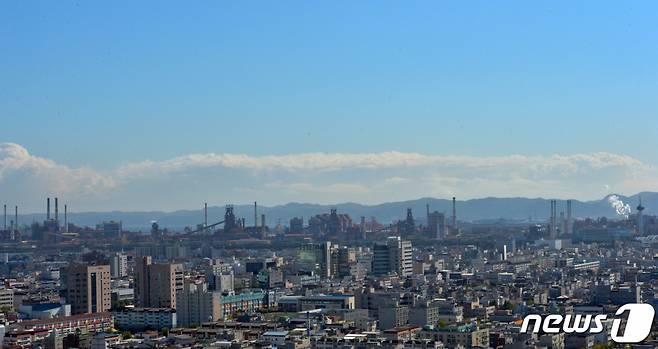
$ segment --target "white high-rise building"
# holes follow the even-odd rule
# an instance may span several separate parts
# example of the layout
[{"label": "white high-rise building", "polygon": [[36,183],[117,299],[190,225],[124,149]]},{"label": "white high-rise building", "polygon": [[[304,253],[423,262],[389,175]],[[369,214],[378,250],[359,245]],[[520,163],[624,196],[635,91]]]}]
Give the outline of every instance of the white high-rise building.
[{"label": "white high-rise building", "polygon": [[[224,263],[220,260],[212,260],[205,268],[205,273],[208,284],[208,288],[211,290],[222,291],[223,288],[229,291],[233,290],[233,273],[234,275],[233,265]],[[222,285],[217,284],[222,282]]]},{"label": "white high-rise building", "polygon": [[110,273],[112,278],[120,278],[128,276],[128,268],[127,255],[121,253],[117,253],[111,257],[110,264]]},{"label": "white high-rise building", "polygon": [[186,281],[183,290],[179,295],[177,301],[177,321],[179,326],[184,326],[199,325],[205,322],[216,321],[220,319],[220,301],[221,293],[208,291],[206,283],[191,281]]},{"label": "white high-rise building", "polygon": [[373,253],[372,270],[374,275],[385,275],[392,272],[397,273],[402,276],[411,275],[413,271],[413,265],[412,246],[411,241],[403,240],[398,236],[394,237],[389,237],[385,243],[377,243],[373,248]]},{"label": "white high-rise building", "polygon": [[224,274],[214,275],[214,279],[215,291],[222,293],[234,291],[234,277],[233,273]]},{"label": "white high-rise building", "polygon": [[327,241],[326,242],[305,244],[300,247],[301,258],[307,262],[310,262],[316,266],[320,275],[325,278],[332,278],[331,259],[331,251],[332,247],[331,242]]}]

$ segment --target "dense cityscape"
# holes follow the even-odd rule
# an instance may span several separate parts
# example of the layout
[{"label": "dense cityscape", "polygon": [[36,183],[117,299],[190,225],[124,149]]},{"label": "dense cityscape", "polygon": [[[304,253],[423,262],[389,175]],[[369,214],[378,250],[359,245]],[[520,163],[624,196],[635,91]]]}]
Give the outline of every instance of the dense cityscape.
[{"label": "dense cityscape", "polygon": [[[631,213],[627,202],[609,201],[620,215],[615,219],[579,216],[572,208],[572,200],[550,200],[546,223],[476,223],[460,220],[458,201],[453,197],[451,212],[438,212],[427,204],[425,212],[401,211],[399,221],[378,223],[377,217],[351,217],[334,209],[308,217],[295,217],[285,224],[268,225],[256,202],[253,206],[253,217],[237,217],[231,204],[225,207],[225,215],[216,221],[209,217],[207,203],[199,212],[199,223],[178,231],[153,223],[149,233],[123,229],[121,221],[101,221],[94,227],[79,226],[69,219],[67,205],[60,211],[59,198],[45,199],[46,219],[42,222],[19,222],[18,207],[4,207],[4,226],[0,233],[3,283],[0,298],[4,348],[247,348],[336,349],[353,348],[424,349],[476,347],[489,348],[577,348],[610,346],[611,321],[605,322],[602,333],[521,333],[521,322],[526,314],[612,314],[625,303],[647,303],[657,307],[658,219],[645,214],[641,201]],[[650,339],[634,347],[652,347],[657,343]]]},{"label": "dense cityscape", "polygon": [[460,1],[333,0],[237,1],[223,0],[161,1],[0,0],[0,349],[658,349],[658,1]]}]

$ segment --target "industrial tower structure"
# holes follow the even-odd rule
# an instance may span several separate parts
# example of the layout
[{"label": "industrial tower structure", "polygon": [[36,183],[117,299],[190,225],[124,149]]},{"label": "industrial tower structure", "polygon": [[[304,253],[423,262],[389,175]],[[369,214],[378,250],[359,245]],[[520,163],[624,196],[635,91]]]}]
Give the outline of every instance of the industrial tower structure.
[{"label": "industrial tower structure", "polygon": [[639,203],[637,207],[637,212],[638,210],[637,217],[637,221],[638,231],[639,235],[644,235],[644,227],[643,210],[646,208],[642,206],[642,204],[641,195],[639,198]]}]

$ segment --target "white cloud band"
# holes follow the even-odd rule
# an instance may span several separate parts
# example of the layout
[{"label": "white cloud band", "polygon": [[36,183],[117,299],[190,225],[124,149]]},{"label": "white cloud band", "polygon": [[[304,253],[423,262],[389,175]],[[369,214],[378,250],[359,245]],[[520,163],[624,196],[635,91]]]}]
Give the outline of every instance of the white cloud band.
[{"label": "white cloud band", "polygon": [[431,155],[391,151],[378,153],[309,153],[257,156],[215,153],[186,155],[163,161],[144,161],[125,164],[109,171],[99,171],[88,167],[74,168],[31,154],[22,145],[3,142],[0,147],[0,195],[15,200],[24,200],[27,195],[37,199],[47,195],[64,195],[97,209],[172,209],[191,206],[210,197],[222,202],[249,202],[255,199],[271,203],[280,203],[289,201],[330,202],[353,201],[369,203],[407,199],[423,196],[445,197],[456,194],[461,197],[506,196],[599,198],[611,191],[627,193],[643,190],[658,190],[658,185],[652,180],[658,172],[655,167],[629,156],[609,153],[538,156],[514,155],[481,157],[454,155]]}]

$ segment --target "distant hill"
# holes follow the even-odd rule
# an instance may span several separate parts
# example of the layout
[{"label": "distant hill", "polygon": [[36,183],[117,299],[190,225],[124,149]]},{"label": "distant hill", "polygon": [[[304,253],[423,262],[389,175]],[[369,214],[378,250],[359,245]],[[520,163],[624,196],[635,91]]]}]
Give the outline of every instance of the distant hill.
[{"label": "distant hill", "polygon": [[[335,207],[339,213],[348,213],[356,223],[361,216],[376,217],[379,222],[387,223],[405,218],[407,208],[411,208],[415,217],[424,222],[427,203],[432,211],[444,212],[449,217],[451,213],[451,199],[422,198],[414,200],[368,205],[353,203],[343,203],[332,205],[324,205],[304,203],[290,203],[271,207],[259,206],[258,214],[266,214],[266,224],[272,226],[280,222],[286,226],[292,217],[304,217],[305,222],[313,215],[326,212]],[[460,221],[470,221],[503,219],[514,220],[546,220],[549,215],[549,199],[537,198],[495,198],[491,197],[461,201],[457,200],[457,216]],[[182,210],[171,212],[150,211],[138,212],[123,212],[119,211],[103,212],[86,212],[69,214],[69,221],[81,226],[94,226],[100,222],[110,220],[122,220],[124,228],[148,231],[153,220],[158,221],[161,227],[177,229],[187,226],[194,226],[203,221],[203,211],[199,210]],[[600,217],[619,218],[608,200],[609,195],[599,200],[589,201],[572,200],[573,214],[576,217]],[[618,195],[623,202],[629,204],[634,212],[641,195],[646,214],[658,214],[658,192],[643,192],[629,197]],[[245,217],[247,225],[253,225],[253,205],[234,205],[237,217]],[[224,207],[214,206],[209,208],[209,224],[221,220],[224,214]],[[19,221],[23,224],[34,221],[41,221],[45,219],[45,214],[19,215]],[[565,200],[558,200],[558,213],[566,209]]]}]

